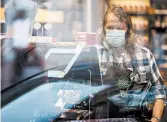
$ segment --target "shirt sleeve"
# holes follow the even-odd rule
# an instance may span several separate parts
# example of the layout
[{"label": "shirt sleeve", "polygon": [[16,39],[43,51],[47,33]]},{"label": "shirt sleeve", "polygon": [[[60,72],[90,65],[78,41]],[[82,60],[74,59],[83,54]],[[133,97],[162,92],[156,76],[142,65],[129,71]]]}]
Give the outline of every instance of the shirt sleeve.
[{"label": "shirt sleeve", "polygon": [[152,82],[152,86],[153,94],[155,97],[155,99],[162,99],[166,100],[166,96],[164,84],[163,80],[161,76],[155,60],[153,55],[150,51],[150,64],[151,68],[150,71],[151,69]]},{"label": "shirt sleeve", "polygon": [[13,0],[11,0],[5,5],[4,9],[6,10],[4,11],[5,17],[5,21],[7,24],[8,25],[12,25],[14,18],[16,14],[16,10],[13,5]]}]

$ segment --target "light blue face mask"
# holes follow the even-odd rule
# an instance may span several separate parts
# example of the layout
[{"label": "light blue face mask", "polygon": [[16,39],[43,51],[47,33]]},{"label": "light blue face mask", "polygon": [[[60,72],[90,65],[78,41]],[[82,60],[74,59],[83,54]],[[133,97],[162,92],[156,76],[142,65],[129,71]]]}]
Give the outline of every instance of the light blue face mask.
[{"label": "light blue face mask", "polygon": [[123,45],[124,43],[125,45],[125,36],[126,30],[118,30],[116,29],[112,30],[106,29],[106,37],[105,37],[109,45],[113,47],[119,47]]}]

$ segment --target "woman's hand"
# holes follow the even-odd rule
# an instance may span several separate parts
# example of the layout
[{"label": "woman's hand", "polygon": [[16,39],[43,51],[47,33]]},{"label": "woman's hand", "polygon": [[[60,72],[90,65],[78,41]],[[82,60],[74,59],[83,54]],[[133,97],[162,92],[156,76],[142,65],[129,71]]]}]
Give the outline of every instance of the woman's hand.
[{"label": "woman's hand", "polygon": [[152,122],[159,122],[156,118],[152,118],[151,121]]}]

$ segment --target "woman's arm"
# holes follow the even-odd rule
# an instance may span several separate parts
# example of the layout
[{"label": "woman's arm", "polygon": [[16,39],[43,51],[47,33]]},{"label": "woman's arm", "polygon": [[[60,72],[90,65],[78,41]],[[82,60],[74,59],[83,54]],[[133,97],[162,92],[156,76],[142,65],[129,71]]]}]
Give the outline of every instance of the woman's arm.
[{"label": "woman's arm", "polygon": [[164,109],[164,100],[162,99],[157,99],[155,102],[153,110],[151,122],[159,122],[160,118],[161,119]]},{"label": "woman's arm", "polygon": [[164,102],[166,98],[166,94],[164,88],[164,84],[163,80],[161,76],[155,60],[153,55],[151,53],[151,61],[150,59],[151,65],[151,71],[153,82],[153,84],[151,85],[153,85],[155,89],[154,88],[154,93],[153,93],[155,97],[155,101],[153,109],[152,117],[151,122],[160,122],[164,109],[165,102]]}]

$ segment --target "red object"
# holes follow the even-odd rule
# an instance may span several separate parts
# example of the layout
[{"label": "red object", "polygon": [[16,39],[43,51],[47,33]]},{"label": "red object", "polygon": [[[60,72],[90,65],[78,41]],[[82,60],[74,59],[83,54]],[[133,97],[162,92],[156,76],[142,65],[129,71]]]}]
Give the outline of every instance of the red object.
[{"label": "red object", "polygon": [[86,44],[89,45],[94,45],[98,44],[97,37],[96,39],[96,34],[94,33],[81,32],[77,32],[75,38],[76,43],[77,42],[80,41],[86,41]]},{"label": "red object", "polygon": [[52,43],[55,43],[56,42],[56,38],[53,38],[52,41]]}]

